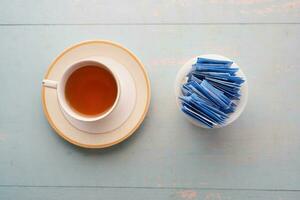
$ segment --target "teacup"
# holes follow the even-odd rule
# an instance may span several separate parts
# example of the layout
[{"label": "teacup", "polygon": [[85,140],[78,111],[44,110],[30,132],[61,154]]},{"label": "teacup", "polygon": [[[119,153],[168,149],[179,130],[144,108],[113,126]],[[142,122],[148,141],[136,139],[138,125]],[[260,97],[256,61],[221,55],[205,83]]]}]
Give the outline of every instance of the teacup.
[{"label": "teacup", "polygon": [[43,80],[43,86],[56,89],[57,91],[58,102],[62,111],[69,117],[82,122],[96,122],[108,116],[116,107],[119,101],[120,93],[120,88],[119,79],[114,68],[109,66],[104,58],[99,60],[90,59],[86,59],[75,62],[66,69],[59,81],[49,80],[47,79]]}]

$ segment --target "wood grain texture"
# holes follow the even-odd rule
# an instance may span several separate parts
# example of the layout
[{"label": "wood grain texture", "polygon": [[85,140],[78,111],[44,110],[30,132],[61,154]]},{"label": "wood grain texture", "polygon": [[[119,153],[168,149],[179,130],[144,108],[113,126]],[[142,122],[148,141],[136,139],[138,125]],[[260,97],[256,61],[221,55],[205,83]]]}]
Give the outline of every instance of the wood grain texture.
[{"label": "wood grain texture", "polygon": [[116,0],[118,1],[104,0],[92,0],[88,1],[82,0],[54,0],[50,1],[44,0],[40,1],[30,0],[26,1],[16,0],[2,0],[0,4],[0,24],[101,24],[125,24],[178,23],[188,24],[199,23],[300,23],[300,0],[199,0],[154,0],[132,1]]},{"label": "wood grain texture", "polygon": [[[0,172],[1,176],[0,185],[51,186],[148,187],[171,187],[267,190],[300,190],[300,159],[299,111],[300,91],[299,66],[300,58],[298,54],[300,26],[292,25],[251,25],[237,26],[208,25],[203,26],[46,26],[0,27],[1,44],[0,65],[0,73],[1,87],[5,94],[0,99]],[[41,81],[48,65],[55,56],[66,47],[81,40],[96,38],[110,39],[122,43],[139,56],[148,70],[152,86],[152,101],[149,112],[141,128],[130,139],[119,145],[105,150],[90,150],[78,148],[64,141],[52,131],[43,115],[40,101]],[[176,73],[182,64],[191,57],[205,53],[219,53],[234,59],[242,68],[248,78],[250,90],[249,103],[240,119],[227,128],[216,130],[207,130],[199,129],[186,122],[175,105],[173,86]]]},{"label": "wood grain texture", "polygon": [[[300,199],[300,106],[300,57],[299,53],[300,39],[300,0],[213,0],[201,1],[191,0],[115,1],[54,0],[50,1],[39,1],[1,0],[0,5],[0,75],[2,94],[0,100],[0,200],[20,199],[24,200],[47,199],[173,199],[190,200],[195,199],[212,200],[259,199],[286,200]],[[56,135],[47,122],[42,111],[41,100],[41,82],[48,65],[63,49],[81,41],[92,39],[104,39],[116,41],[133,51],[144,63],[149,74],[152,88],[152,100],[149,112],[143,124],[133,136],[119,145],[104,150],[89,150],[73,146]],[[249,86],[249,102],[241,118],[228,127],[217,130],[205,130],[194,127],[185,120],[175,105],[174,84],[176,74],[181,65],[192,57],[208,53],[221,54],[233,59],[239,64],[248,78]]]},{"label": "wood grain texture", "polygon": [[23,200],[58,200],[56,199],[64,200],[101,199],[117,200],[121,199],[140,200],[140,199],[147,200],[159,199],[166,200],[242,200],[298,200],[300,195],[298,191],[247,191],[225,190],[213,190],[205,189],[201,190],[197,189],[161,189],[139,188],[89,188],[81,187],[77,188],[71,187],[66,188],[64,187],[18,187],[14,188],[10,187],[0,187],[0,198],[7,200],[15,200],[16,194]]}]

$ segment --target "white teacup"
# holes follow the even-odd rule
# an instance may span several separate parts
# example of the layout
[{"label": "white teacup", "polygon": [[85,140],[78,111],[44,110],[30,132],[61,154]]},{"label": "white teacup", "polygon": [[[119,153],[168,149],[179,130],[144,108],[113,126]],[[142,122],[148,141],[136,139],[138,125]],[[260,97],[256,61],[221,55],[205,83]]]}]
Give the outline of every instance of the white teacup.
[{"label": "white teacup", "polygon": [[[86,59],[78,61],[68,67],[64,73],[59,81],[48,80],[48,79],[43,80],[43,86],[56,89],[57,91],[58,102],[62,111],[64,112],[64,114],[73,119],[78,121],[85,122],[96,122],[108,116],[116,107],[119,101],[120,95],[120,85],[118,76],[116,74],[115,68],[111,67],[105,63],[109,63],[104,58],[102,59]],[[112,105],[108,110],[104,112],[97,115],[93,115],[89,116],[90,115],[81,114],[80,112],[76,112],[72,107],[67,101],[65,95],[65,89],[66,83],[71,74],[76,70],[80,68],[88,65],[99,66],[97,67],[104,68],[111,73],[115,80],[117,84],[117,94],[113,104]]]}]

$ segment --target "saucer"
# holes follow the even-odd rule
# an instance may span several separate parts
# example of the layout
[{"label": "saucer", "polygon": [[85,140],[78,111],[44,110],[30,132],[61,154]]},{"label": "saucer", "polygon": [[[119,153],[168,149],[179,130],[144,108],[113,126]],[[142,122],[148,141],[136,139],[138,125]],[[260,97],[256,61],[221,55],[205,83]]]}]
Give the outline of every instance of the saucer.
[{"label": "saucer", "polygon": [[106,120],[96,123],[90,124],[74,121],[66,117],[60,108],[57,97],[57,91],[52,88],[42,87],[42,102],[45,115],[52,128],[63,138],[71,143],[82,147],[91,148],[102,148],[111,146],[124,140],[130,136],[140,125],[144,119],[149,107],[150,99],[150,83],[146,72],[142,63],[132,52],[118,44],[109,41],[99,40],[82,42],[63,51],[53,62],[49,67],[44,79],[59,81],[65,69],[73,63],[79,60],[90,58],[96,60],[105,58],[109,64],[108,65],[116,67],[121,81],[121,90],[120,103],[119,107],[114,110],[114,113],[111,113]]},{"label": "saucer", "polygon": [[[179,109],[181,110],[181,104],[179,98],[178,98],[181,94],[181,86],[186,82],[186,78],[187,74],[191,71],[192,67],[192,65],[196,62],[198,57],[205,58],[219,60],[225,60],[232,61],[233,63],[231,67],[239,68],[239,70],[236,74],[238,75],[236,76],[242,77],[245,81],[240,88],[241,96],[239,101],[235,102],[237,105],[236,110],[232,113],[231,113],[229,117],[225,123],[221,125],[217,125],[212,128],[221,128],[226,126],[237,120],[245,108],[248,100],[248,84],[247,79],[241,68],[233,61],[225,56],[213,54],[205,54],[207,55],[203,55],[197,56],[191,59],[184,64],[180,69],[177,74],[175,84],[175,92],[176,102]],[[193,124],[199,127],[203,128],[207,128],[207,127],[201,124],[196,120],[189,116],[185,114],[183,115]]]}]

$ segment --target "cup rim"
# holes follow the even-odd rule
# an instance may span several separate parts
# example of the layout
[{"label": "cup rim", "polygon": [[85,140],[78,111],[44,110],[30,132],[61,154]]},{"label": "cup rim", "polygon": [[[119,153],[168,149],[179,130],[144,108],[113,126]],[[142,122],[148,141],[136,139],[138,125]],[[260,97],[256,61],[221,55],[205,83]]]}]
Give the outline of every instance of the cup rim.
[{"label": "cup rim", "polygon": [[[100,120],[104,118],[110,114],[112,112],[119,102],[121,92],[120,89],[120,85],[119,78],[115,72],[111,69],[105,63],[98,60],[90,59],[84,59],[77,61],[70,65],[63,73],[63,75],[58,83],[57,89],[57,93],[60,107],[62,108],[63,112],[75,119],[86,122],[92,122]],[[73,72],[78,69],[87,65],[92,63],[99,67],[104,68],[111,73],[115,80],[117,85],[117,95],[112,106],[106,111],[97,115],[93,116],[84,115],[79,112],[74,111],[74,108],[71,107],[67,101],[65,97],[65,85],[68,79]]]}]

